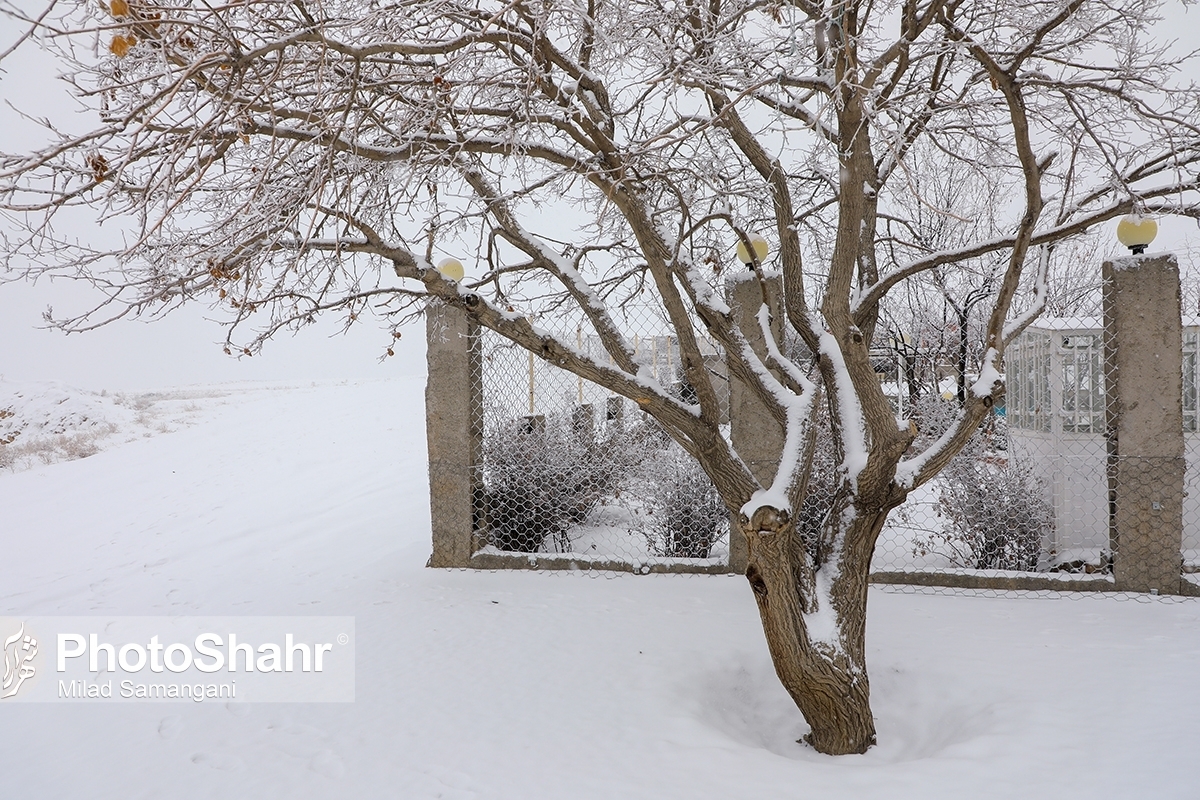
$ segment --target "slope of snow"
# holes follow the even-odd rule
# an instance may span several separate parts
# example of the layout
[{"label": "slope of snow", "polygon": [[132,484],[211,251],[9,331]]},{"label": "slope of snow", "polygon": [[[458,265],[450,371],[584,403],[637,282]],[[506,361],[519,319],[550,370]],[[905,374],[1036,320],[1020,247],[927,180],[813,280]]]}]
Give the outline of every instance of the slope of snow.
[{"label": "slope of snow", "polygon": [[136,393],[115,393],[87,391],[57,382],[34,382],[17,384],[0,379],[0,469],[21,470],[36,465],[88,457],[111,445],[171,431],[201,411],[199,400],[211,401],[222,396],[223,390],[197,389]]},{"label": "slope of snow", "polygon": [[110,446],[85,459],[1,473],[0,615],[141,614],[354,615],[357,634],[357,701],[352,704],[0,705],[0,770],[5,788],[20,795],[161,798],[787,798],[1131,798],[1200,795],[1192,763],[1200,745],[1200,603],[1165,599],[1143,602],[1100,596],[1031,599],[872,591],[868,658],[880,744],[865,755],[830,759],[795,743],[807,728],[773,676],[751,593],[737,577],[426,570],[429,530],[421,380],[406,379],[349,385],[197,391],[186,427]]}]

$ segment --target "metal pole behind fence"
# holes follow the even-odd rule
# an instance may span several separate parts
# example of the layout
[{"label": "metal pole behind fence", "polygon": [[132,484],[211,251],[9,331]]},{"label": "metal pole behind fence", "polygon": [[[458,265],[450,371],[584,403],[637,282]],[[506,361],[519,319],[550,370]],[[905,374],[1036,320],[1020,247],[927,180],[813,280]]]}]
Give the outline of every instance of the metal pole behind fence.
[{"label": "metal pole behind fence", "polygon": [[535,364],[535,358],[533,353],[529,351],[528,356],[528,410],[530,415],[534,414],[535,408],[535,380],[534,376]]}]

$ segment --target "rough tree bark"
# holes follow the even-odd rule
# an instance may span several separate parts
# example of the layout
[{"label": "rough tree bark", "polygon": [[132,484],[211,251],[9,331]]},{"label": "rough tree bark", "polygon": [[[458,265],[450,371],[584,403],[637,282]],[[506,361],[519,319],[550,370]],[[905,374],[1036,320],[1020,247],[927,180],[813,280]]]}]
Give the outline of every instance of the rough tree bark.
[{"label": "rough tree bark", "polygon": [[[850,573],[835,578],[825,599],[814,596],[818,576],[806,574],[804,546],[794,524],[785,511],[764,507],[742,525],[750,549],[746,576],[756,600],[776,674],[812,728],[805,740],[820,752],[832,754],[863,753],[876,742],[876,733],[871,709],[865,650],[866,597],[867,581]],[[813,624],[813,616],[825,614],[818,630]],[[831,608],[821,609],[817,603],[831,603]]]}]

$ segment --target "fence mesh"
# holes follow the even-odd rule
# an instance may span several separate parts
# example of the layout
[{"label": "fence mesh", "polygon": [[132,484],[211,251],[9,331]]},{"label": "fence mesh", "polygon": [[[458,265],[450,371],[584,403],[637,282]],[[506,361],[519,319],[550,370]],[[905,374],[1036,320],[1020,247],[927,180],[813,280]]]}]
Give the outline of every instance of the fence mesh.
[{"label": "fence mesh", "polygon": [[[490,554],[518,553],[569,560],[580,565],[624,563],[645,572],[656,566],[690,566],[716,572],[729,563],[729,517],[718,495],[698,463],[632,402],[608,393],[600,387],[545,362],[485,329],[476,337],[482,399],[476,424],[482,433],[482,463],[477,466],[474,503],[477,522],[477,544]],[[629,312],[630,320],[639,332],[632,337],[637,352],[650,366],[654,378],[683,396],[688,390],[682,377],[677,340],[664,332],[653,314]],[[577,327],[559,335],[596,360],[608,359],[600,342]]]},{"label": "fence mesh", "polygon": [[[877,544],[872,570],[882,582],[1004,588],[1028,587],[1005,579],[1036,577],[1044,587],[1115,589],[1129,581],[1147,583],[1200,579],[1200,489],[1193,464],[1198,456],[1196,363],[1199,328],[1186,328],[1183,343],[1183,395],[1185,458],[1118,457],[1107,436],[1106,404],[1109,400],[1103,339],[1097,320],[1058,320],[1030,329],[1010,347],[1007,363],[1008,400],[943,472],[893,512]],[[729,564],[729,516],[700,466],[632,403],[537,358],[485,330],[473,342],[481,367],[476,388],[482,397],[475,423],[482,435],[481,462],[475,468],[474,511],[477,547],[484,552],[567,559],[581,566],[631,565],[635,571],[658,571],[658,565],[692,565],[719,572]],[[950,424],[961,388],[954,369],[907,346],[881,349],[877,371],[899,414],[915,418],[923,432],[918,448]],[[685,392],[676,343],[655,318],[646,317],[635,342],[660,381]],[[565,336],[594,358],[605,358],[600,343],[577,328]],[[813,508],[798,513],[819,513],[820,481],[814,483]],[[1175,537],[1161,534],[1165,526],[1179,531]]]},{"label": "fence mesh", "polygon": [[1114,356],[1107,356],[1100,319],[1046,319],[1027,330],[1007,351],[1007,393],[1004,407],[984,425],[978,437],[933,481],[913,494],[892,516],[877,548],[873,569],[899,579],[922,572],[975,578],[1036,577],[1052,588],[1057,582],[1077,588],[1146,588],[1189,582],[1200,567],[1200,488],[1195,464],[1200,456],[1200,434],[1196,433],[1198,327],[1185,327],[1182,339],[1182,456],[1122,455],[1115,443]]}]

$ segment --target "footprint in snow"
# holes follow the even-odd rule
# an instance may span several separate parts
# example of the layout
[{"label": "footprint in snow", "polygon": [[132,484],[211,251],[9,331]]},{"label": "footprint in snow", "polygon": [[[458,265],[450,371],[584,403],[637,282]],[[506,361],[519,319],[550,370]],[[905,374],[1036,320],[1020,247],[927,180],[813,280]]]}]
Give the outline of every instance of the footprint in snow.
[{"label": "footprint in snow", "polygon": [[245,764],[239,757],[226,753],[217,752],[215,753],[198,753],[192,756],[191,761],[195,764],[222,771],[239,772],[244,770]]},{"label": "footprint in snow", "polygon": [[166,740],[174,739],[179,734],[183,727],[181,716],[172,715],[164,718],[160,721],[157,732],[159,737]]},{"label": "footprint in snow", "polygon": [[266,728],[273,734],[267,743],[274,749],[296,758],[313,759],[325,752],[329,752],[325,746],[326,736],[322,730],[311,726],[299,724],[281,724],[271,723]]},{"label": "footprint in snow", "polygon": [[246,718],[251,712],[250,704],[234,702],[230,702],[226,702],[225,707],[227,711],[235,717],[240,718]]}]

